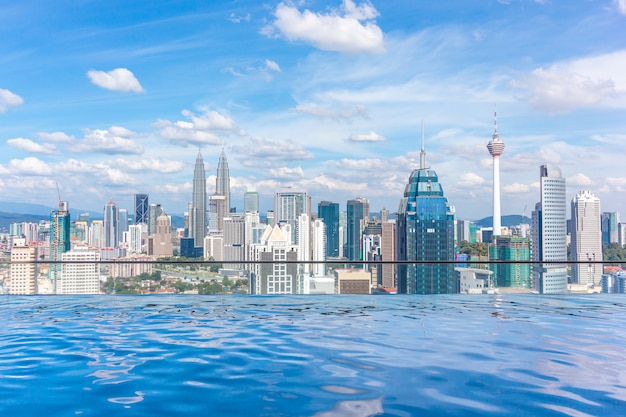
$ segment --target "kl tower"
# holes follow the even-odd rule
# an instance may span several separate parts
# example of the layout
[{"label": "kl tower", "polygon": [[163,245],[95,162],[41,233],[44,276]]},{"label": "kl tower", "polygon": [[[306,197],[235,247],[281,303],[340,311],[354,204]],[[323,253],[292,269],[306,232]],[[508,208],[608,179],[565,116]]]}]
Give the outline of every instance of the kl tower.
[{"label": "kl tower", "polygon": [[499,160],[505,146],[503,141],[499,138],[497,130],[497,122],[496,111],[494,107],[494,132],[491,140],[487,146],[489,152],[493,158],[493,236],[497,236],[501,235],[501,220],[500,197],[500,183]]}]

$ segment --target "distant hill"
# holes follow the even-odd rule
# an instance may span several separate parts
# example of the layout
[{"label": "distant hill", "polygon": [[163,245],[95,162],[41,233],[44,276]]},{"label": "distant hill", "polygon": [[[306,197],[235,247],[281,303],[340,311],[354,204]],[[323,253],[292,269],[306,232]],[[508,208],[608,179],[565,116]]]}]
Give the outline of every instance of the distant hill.
[{"label": "distant hill", "polygon": [[[529,217],[520,215],[505,215],[501,217],[501,225],[509,227],[514,226],[521,224],[530,224],[531,220]],[[493,227],[493,216],[489,216],[479,220],[476,220],[475,223],[480,227]]]}]

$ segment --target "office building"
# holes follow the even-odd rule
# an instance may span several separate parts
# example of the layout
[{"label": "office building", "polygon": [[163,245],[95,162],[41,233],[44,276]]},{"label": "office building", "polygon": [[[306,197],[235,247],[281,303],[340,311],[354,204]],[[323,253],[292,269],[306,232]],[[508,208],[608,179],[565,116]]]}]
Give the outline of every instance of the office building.
[{"label": "office building", "polygon": [[620,222],[620,216],[618,212],[603,212],[601,216],[602,243],[605,244],[618,243],[618,239],[619,235],[618,230],[618,225]]},{"label": "office building", "polygon": [[104,226],[103,247],[108,248],[118,248],[120,239],[119,215],[118,208],[115,202],[111,200],[104,206],[104,217],[103,224]]},{"label": "office building", "polygon": [[123,233],[128,231],[129,224],[128,211],[127,209],[119,209],[119,218],[120,222],[119,229],[119,235],[120,237],[124,234]]},{"label": "office building", "polygon": [[397,261],[416,261],[416,264],[398,264],[397,269],[397,293],[416,294],[445,294],[457,292],[453,263],[430,263],[428,262],[454,261],[454,208],[449,205],[435,171],[426,165],[426,156],[424,146],[424,132],[422,123],[422,147],[420,157],[420,166],[411,173],[398,209],[396,224],[396,247]]},{"label": "office building", "polygon": [[102,220],[93,220],[89,228],[89,245],[94,247],[99,248],[103,247],[104,237],[104,225]]},{"label": "office building", "polygon": [[134,219],[134,223],[137,224],[143,223],[148,225],[149,219],[149,198],[148,194],[134,194],[135,209],[134,214],[135,215]]},{"label": "office building", "polygon": [[219,158],[217,169],[216,182],[216,188],[215,195],[225,196],[225,211],[227,214],[230,213],[232,204],[231,197],[230,188],[230,184],[229,169],[227,159],[223,148]]},{"label": "office building", "polygon": [[253,188],[249,188],[244,195],[244,212],[259,212],[259,193]]},{"label": "office building", "polygon": [[158,218],[163,212],[161,204],[150,204],[149,207],[148,230],[148,236],[154,235],[156,233],[157,221]]},{"label": "office building", "polygon": [[497,130],[497,124],[496,113],[494,109],[494,132],[491,140],[487,146],[489,152],[493,158],[493,236],[497,236],[501,235],[501,221],[500,198],[500,181],[499,162],[500,156],[504,150],[505,146],[503,141],[499,137]]},{"label": "office building", "polygon": [[[95,251],[90,251],[87,246],[81,246],[77,245],[72,250],[65,253],[62,256],[63,263],[62,274],[61,294],[100,294],[99,264],[97,263],[100,259],[99,253]],[[79,263],[70,263],[75,260]]]},{"label": "office building", "polygon": [[339,204],[328,201],[321,201],[318,205],[318,218],[324,221],[326,233],[326,258],[339,257],[343,255],[340,251],[340,239],[339,216],[340,218]]},{"label": "office building", "polygon": [[334,271],[337,294],[371,294],[371,273],[365,270],[356,268],[354,269],[337,269]]},{"label": "office building", "polygon": [[566,215],[566,181],[562,176],[559,168],[552,165],[541,165],[540,170],[540,201],[536,205],[532,214],[531,255],[533,263],[532,275],[533,279],[533,288],[543,294],[562,294],[567,293],[567,238]]},{"label": "office building", "polygon": [[196,160],[194,170],[192,199],[189,217],[189,237],[194,239],[194,247],[202,247],[207,228],[206,215],[206,205],[207,200],[206,193],[206,177],[204,164],[202,156],[199,150]]},{"label": "office building", "polygon": [[326,265],[320,262],[326,261],[326,224],[319,218],[313,221],[311,225],[311,240],[312,256],[311,260],[315,262],[312,266],[312,275],[319,277],[326,275]]},{"label": "office building", "polygon": [[253,272],[251,273],[250,290],[252,294],[299,294],[304,292],[300,285],[296,263],[285,263],[280,261],[297,261],[297,246],[291,243],[291,230],[284,230],[288,225],[281,227],[277,224],[272,227],[268,225],[258,244],[252,244],[252,260],[266,261],[266,263],[252,265]]},{"label": "office building", "polygon": [[297,224],[299,216],[304,213],[311,217],[311,198],[306,192],[300,191],[293,192],[291,191],[284,191],[276,193],[274,200],[274,224],[282,225],[286,224],[290,225],[291,235],[291,242],[297,244]]},{"label": "office building", "polygon": [[[493,273],[493,279],[495,287],[503,287],[532,288],[530,261],[530,240],[526,238],[520,237],[499,235],[493,237],[493,243],[489,248],[489,259],[493,261],[507,261],[507,263],[496,263],[490,264],[490,268]],[[521,261],[521,263],[515,263],[515,261]]]},{"label": "office building", "polygon": [[37,244],[29,244],[25,238],[14,238],[10,250],[10,258],[11,262],[10,269],[10,284],[9,293],[15,295],[35,294],[37,291],[37,285],[38,264],[34,263],[37,261]]},{"label": "office building", "polygon": [[148,255],[155,257],[153,258],[167,257],[171,257],[173,254],[172,235],[171,230],[170,218],[165,212],[161,211],[160,215],[156,220],[156,228],[155,233],[148,238]]},{"label": "office building", "polygon": [[600,199],[588,191],[581,191],[571,200],[571,229],[570,260],[576,262],[588,260],[589,264],[571,263],[571,278],[573,284],[583,284],[590,288],[597,288],[601,287],[602,269],[602,264],[597,263],[603,259],[601,222]]},{"label": "office building", "polygon": [[128,248],[129,252],[134,254],[138,254],[142,253],[142,227],[146,227],[144,223],[140,224],[129,225],[128,240]]},{"label": "office building", "polygon": [[[224,219],[224,235],[223,233],[224,250],[223,255],[226,269],[241,270],[245,269],[243,264],[237,263],[237,261],[241,261],[246,259],[245,231],[246,229],[245,216],[242,214],[231,213],[230,216]],[[230,261],[232,263],[225,264]]]},{"label": "office building", "polygon": [[209,234],[222,234],[224,229],[224,218],[230,216],[226,209],[226,197],[222,195],[213,195],[209,197]]},{"label": "office building", "polygon": [[58,292],[60,281],[62,278],[62,267],[60,262],[64,253],[70,250],[70,218],[68,201],[59,201],[59,205],[58,209],[51,212],[50,223],[50,251],[49,256],[51,263],[49,269],[49,276],[53,286],[54,292]]},{"label": "office building", "polygon": [[299,265],[299,269],[300,275],[304,275],[306,277],[310,276],[311,266],[310,262],[312,253],[311,250],[311,238],[310,234],[311,228],[311,222],[308,214],[302,213],[297,220],[297,237],[296,241],[298,242],[298,260],[305,262]]},{"label": "office building", "polygon": [[381,246],[380,250],[381,252],[381,260],[384,262],[381,268],[379,280],[384,288],[396,288],[395,276],[396,270],[395,265],[387,262],[393,262],[396,258],[396,223],[387,221],[382,223]]},{"label": "office building", "polygon": [[347,201],[347,225],[346,257],[350,260],[363,260],[362,236],[363,230],[369,219],[369,201],[362,197]]}]

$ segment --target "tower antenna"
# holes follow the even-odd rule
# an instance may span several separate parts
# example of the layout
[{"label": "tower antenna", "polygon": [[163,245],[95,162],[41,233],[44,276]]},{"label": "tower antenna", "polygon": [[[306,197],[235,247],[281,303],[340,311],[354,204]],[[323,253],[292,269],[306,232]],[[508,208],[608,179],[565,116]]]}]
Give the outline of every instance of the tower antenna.
[{"label": "tower antenna", "polygon": [[426,167],[426,157],[424,139],[424,122],[422,118],[421,129],[421,142],[420,163],[420,169],[425,169]]}]

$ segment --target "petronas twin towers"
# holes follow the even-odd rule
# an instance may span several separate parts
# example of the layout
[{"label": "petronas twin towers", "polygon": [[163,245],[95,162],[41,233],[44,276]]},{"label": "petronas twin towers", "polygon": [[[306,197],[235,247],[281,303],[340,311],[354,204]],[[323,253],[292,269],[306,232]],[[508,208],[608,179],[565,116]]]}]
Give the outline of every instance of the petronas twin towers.
[{"label": "petronas twin towers", "polygon": [[[192,199],[189,212],[189,237],[194,238],[194,247],[202,247],[204,238],[207,233],[207,203],[206,176],[203,158],[199,149],[195,164],[193,183]],[[215,195],[220,195],[225,197],[225,206],[227,211],[230,211],[230,183],[228,163],[223,148],[218,162]]]}]

